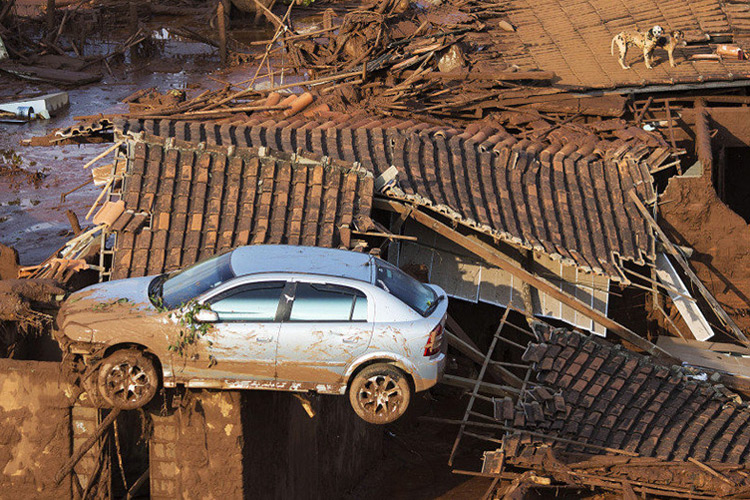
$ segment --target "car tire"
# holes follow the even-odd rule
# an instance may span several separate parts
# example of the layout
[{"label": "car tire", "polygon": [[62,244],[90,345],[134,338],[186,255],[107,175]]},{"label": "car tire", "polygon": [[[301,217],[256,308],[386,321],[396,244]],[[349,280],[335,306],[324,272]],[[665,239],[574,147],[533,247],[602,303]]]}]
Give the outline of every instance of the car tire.
[{"label": "car tire", "polygon": [[103,360],[99,368],[98,381],[99,394],[113,407],[123,410],[132,410],[146,405],[156,394],[159,384],[159,379],[153,360],[137,349],[123,349],[113,353]]},{"label": "car tire", "polygon": [[349,387],[349,399],[352,406],[357,415],[369,423],[381,425],[393,422],[402,416],[407,410],[411,397],[411,387],[407,376],[399,369],[391,364],[383,363],[378,363],[366,367],[355,375]]},{"label": "car tire", "polygon": [[88,400],[91,404],[98,408],[106,408],[109,404],[101,395],[99,388],[98,381],[99,372],[98,369],[93,371],[93,373],[88,373],[84,374],[81,381],[81,385]]}]

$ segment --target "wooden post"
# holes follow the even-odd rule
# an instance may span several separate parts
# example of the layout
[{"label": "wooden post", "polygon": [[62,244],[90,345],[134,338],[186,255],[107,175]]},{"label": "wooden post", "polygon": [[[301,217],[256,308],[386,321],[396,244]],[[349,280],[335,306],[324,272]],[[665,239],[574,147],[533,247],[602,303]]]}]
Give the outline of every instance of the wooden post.
[{"label": "wooden post", "polygon": [[220,0],[218,1],[217,8],[217,23],[219,34],[219,48],[221,63],[224,66],[227,62],[227,50],[226,27],[227,22],[224,3]]},{"label": "wooden post", "polygon": [[138,18],[137,4],[137,0],[129,0],[129,18],[128,20],[129,24],[129,28],[131,35],[134,35],[138,30],[139,19]]},{"label": "wooden post", "polygon": [[72,210],[68,209],[66,213],[68,219],[70,223],[75,236],[79,235],[82,231],[79,221],[76,214]]},{"label": "wooden post", "polygon": [[714,177],[713,158],[709,122],[709,114],[706,108],[704,100],[697,100],[695,107],[695,144],[696,154],[701,164],[703,171],[702,179],[710,185],[713,181]]},{"label": "wooden post", "polygon": [[55,4],[55,0],[47,0],[46,7],[46,29],[48,37],[53,37],[56,31],[55,26],[55,11],[56,7]]},{"label": "wooden post", "polygon": [[721,200],[726,203],[726,147],[722,145],[718,150],[717,169],[717,189],[718,195]]}]

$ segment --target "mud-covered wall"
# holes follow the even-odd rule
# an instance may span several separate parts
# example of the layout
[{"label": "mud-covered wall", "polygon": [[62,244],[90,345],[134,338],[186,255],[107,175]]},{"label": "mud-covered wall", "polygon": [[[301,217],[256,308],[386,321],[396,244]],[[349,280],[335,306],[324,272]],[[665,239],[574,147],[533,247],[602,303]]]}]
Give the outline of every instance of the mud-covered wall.
[{"label": "mud-covered wall", "polygon": [[58,363],[0,359],[0,498],[19,498],[52,499],[71,498],[70,481],[66,480],[59,486],[54,485],[54,478],[70,455],[71,438],[70,433],[70,408],[72,404],[71,389],[62,379]]},{"label": "mud-covered wall", "polygon": [[293,394],[268,391],[244,391],[243,395],[243,423],[245,443],[244,452],[245,490],[249,498],[266,499],[334,499],[340,497],[358,483],[374,462],[380,458],[384,428],[368,424],[355,415],[346,396],[310,396],[309,400],[315,416],[311,419],[300,402]]},{"label": "mud-covered wall", "polygon": [[712,185],[705,178],[672,178],[662,196],[660,207],[660,224],[676,243],[692,247],[695,251],[690,260],[697,275],[739,326],[746,334],[750,333],[750,226],[719,199]]},{"label": "mud-covered wall", "polygon": [[[660,224],[675,243],[690,246],[695,250],[690,260],[696,274],[745,334],[750,333],[750,225],[721,200],[712,182],[712,174],[717,166],[712,149],[718,145],[741,144],[750,138],[750,127],[740,119],[750,117],[745,108],[726,110],[715,108],[707,110],[699,106],[692,115],[695,121],[696,152],[704,170],[701,177],[672,177],[659,201]],[[710,137],[713,127],[719,127],[719,139]]]},{"label": "mud-covered wall", "polygon": [[241,402],[240,393],[236,391],[190,391],[184,399],[184,404],[167,416],[153,416],[153,435],[150,441],[150,468],[151,498],[211,499],[228,500],[248,498],[243,492],[243,430],[241,422]]}]

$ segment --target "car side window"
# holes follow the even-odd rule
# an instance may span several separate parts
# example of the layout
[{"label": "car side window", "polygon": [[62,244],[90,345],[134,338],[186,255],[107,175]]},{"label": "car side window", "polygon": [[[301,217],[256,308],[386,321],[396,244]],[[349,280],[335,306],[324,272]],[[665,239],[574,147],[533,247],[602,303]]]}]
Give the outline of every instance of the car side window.
[{"label": "car side window", "polygon": [[219,321],[271,322],[276,320],[279,302],[285,283],[280,281],[276,282],[255,283],[246,285],[242,285],[219,295],[211,301],[210,306],[213,311],[217,313]]},{"label": "car side window", "polygon": [[295,294],[290,313],[289,321],[367,321],[367,299],[364,293],[355,289],[336,285],[309,283],[297,283]]}]

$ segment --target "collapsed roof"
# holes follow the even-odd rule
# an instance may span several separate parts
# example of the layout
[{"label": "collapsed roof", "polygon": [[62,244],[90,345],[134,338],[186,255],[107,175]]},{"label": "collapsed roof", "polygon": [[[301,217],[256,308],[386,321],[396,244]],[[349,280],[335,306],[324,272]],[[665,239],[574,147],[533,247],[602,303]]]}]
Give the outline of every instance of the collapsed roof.
[{"label": "collapsed roof", "polygon": [[[633,188],[644,202],[652,203],[655,198],[650,172],[669,160],[671,151],[652,135],[614,119],[608,124],[551,127],[515,137],[500,123],[485,121],[461,129],[410,120],[380,119],[360,114],[321,113],[314,117],[277,121],[255,116],[240,124],[154,120],[123,120],[115,124],[123,135],[145,133],[220,146],[268,147],[289,153],[303,151],[348,162],[358,162],[375,176],[381,176],[393,165],[398,171],[398,182],[387,182],[381,193],[389,197],[404,200],[441,212],[470,228],[523,248],[533,249],[575,267],[623,281],[623,260],[643,264],[655,260],[653,234],[627,195]],[[614,135],[613,141],[601,138],[604,132]]]},{"label": "collapsed roof", "polygon": [[750,450],[750,407],[737,395],[710,380],[705,372],[679,366],[660,365],[645,357],[594,337],[537,323],[535,330],[536,340],[529,343],[523,356],[531,374],[516,401],[509,397],[481,398],[490,403],[465,415],[475,417],[457,421],[435,418],[437,422],[462,424],[456,443],[464,436],[490,443],[497,450],[484,452],[482,474],[492,477],[514,478],[522,484],[526,478],[517,471],[532,470],[554,482],[552,487],[566,484],[572,487],[598,487],[626,493],[636,491],[671,497],[712,498],[741,494],[749,486],[745,469]]},{"label": "collapsed roof", "polygon": [[[750,453],[750,408],[724,387],[704,380],[694,371],[676,366],[668,367],[657,365],[640,355],[610,344],[603,340],[574,332],[541,327],[539,341],[528,345],[524,360],[533,363],[534,376],[540,385],[530,392],[528,402],[515,407],[504,407],[499,416],[516,427],[552,430],[554,434],[584,443],[620,449],[666,460],[684,460],[690,457],[703,461],[744,463]],[[550,392],[560,394],[565,403],[551,412],[544,412]],[[560,445],[563,450],[581,452],[578,446]]]}]

